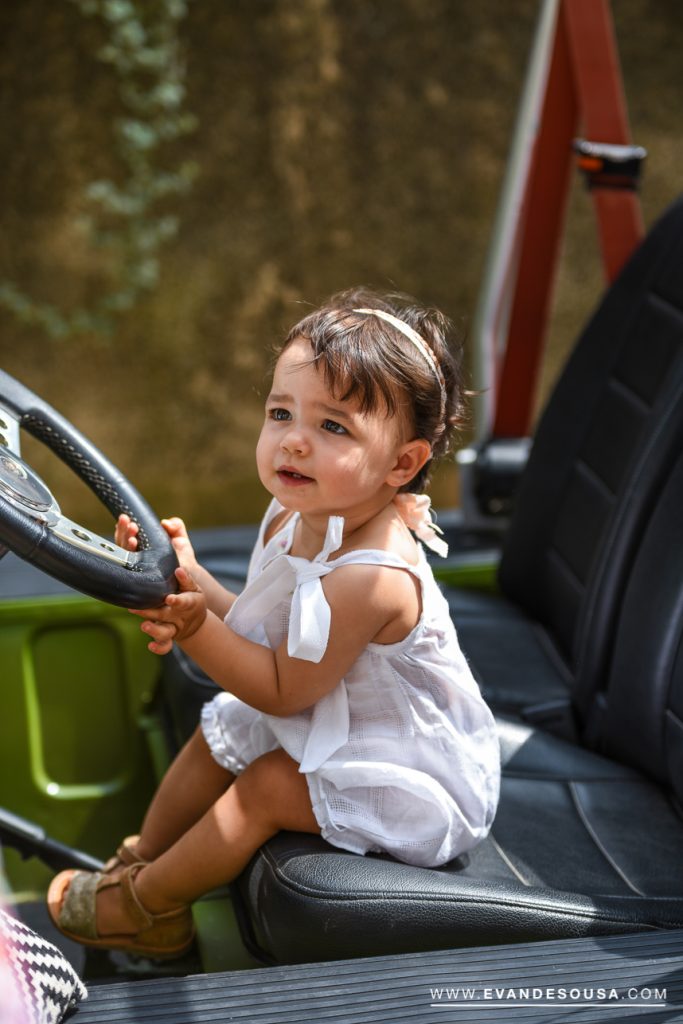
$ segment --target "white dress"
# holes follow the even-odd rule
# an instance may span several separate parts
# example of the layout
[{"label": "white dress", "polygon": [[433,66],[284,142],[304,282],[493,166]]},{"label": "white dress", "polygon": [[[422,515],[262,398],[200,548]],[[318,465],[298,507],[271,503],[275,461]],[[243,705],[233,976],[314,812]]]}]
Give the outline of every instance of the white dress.
[{"label": "white dress", "polygon": [[440,592],[421,548],[418,564],[413,566],[386,550],[356,550],[329,560],[341,544],[343,518],[331,516],[323,549],[312,561],[289,555],[298,515],[294,514],[264,546],[264,533],[283,506],[273,499],[264,519],[250,563],[247,585],[226,616],[226,622],[235,632],[274,649],[287,637],[289,655],[318,663],[324,654],[329,631],[330,613],[320,579],[340,565],[373,564],[408,569],[421,583],[422,613],[418,624],[402,641],[390,644],[370,643],[335,689],[310,708],[283,718],[265,714],[223,691],[202,709],[202,730],[216,761],[236,775],[265,752],[281,747],[299,764],[308,784],[313,811],[326,841],[355,853],[386,852],[407,863],[437,867],[477,844],[488,832],[495,813],[499,789],[499,748],[493,717],[482,698],[458,644],[445,599]]}]

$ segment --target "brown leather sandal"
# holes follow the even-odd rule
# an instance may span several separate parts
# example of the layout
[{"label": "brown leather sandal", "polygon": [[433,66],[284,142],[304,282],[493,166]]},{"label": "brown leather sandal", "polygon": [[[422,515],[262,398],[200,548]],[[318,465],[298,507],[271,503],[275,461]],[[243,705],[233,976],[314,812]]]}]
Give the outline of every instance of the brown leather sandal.
[{"label": "brown leather sandal", "polygon": [[[194,939],[194,927],[190,906],[159,914],[152,914],[141,904],[134,887],[135,876],[145,865],[137,863],[127,867],[115,879],[103,873],[70,870],[62,872],[53,879],[47,895],[48,911],[53,922],[61,933],[80,944],[97,948],[122,950],[128,953],[160,959],[178,957],[188,950]],[[96,927],[96,900],[98,892],[111,887],[120,887],[122,899],[137,930],[128,934],[99,936]]]},{"label": "brown leather sandal", "polygon": [[145,859],[138,856],[136,852],[136,847],[140,837],[139,835],[132,835],[123,839],[116,851],[115,855],[108,860],[104,865],[101,873],[109,875],[125,867],[131,866],[135,864],[145,864],[149,863]]}]

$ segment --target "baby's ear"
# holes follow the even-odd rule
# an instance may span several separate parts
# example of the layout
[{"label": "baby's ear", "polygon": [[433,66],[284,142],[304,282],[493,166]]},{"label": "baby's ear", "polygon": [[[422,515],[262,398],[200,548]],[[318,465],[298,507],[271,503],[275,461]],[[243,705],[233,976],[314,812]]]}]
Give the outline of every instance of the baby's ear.
[{"label": "baby's ear", "polygon": [[413,479],[432,456],[432,448],[428,441],[421,439],[415,439],[402,445],[399,450],[395,464],[388,476],[386,482],[393,487],[401,487]]}]

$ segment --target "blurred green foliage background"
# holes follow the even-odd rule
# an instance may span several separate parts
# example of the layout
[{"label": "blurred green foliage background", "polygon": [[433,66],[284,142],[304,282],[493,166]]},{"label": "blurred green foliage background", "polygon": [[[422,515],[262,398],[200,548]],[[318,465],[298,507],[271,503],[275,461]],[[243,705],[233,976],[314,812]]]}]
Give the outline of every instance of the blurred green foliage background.
[{"label": "blurred green foliage background", "polygon": [[[254,521],[266,504],[252,464],[273,345],[306,308],[336,290],[362,283],[404,290],[440,307],[467,333],[472,318],[538,8],[537,0],[191,0],[179,22],[178,79],[184,81],[183,110],[196,117],[153,151],[161,173],[198,172],[188,192],[172,189],[157,203],[159,218],[179,218],[160,251],[159,279],[117,323],[109,338],[90,331],[57,337],[0,309],[0,364],[72,419],[133,480],[162,515],[180,514],[193,526]],[[82,224],[94,211],[86,190],[93,182],[127,177],[114,125],[126,115],[115,67],[97,57],[110,38],[103,19],[83,14],[81,0],[7,0],[0,6],[0,92],[2,135],[0,277],[41,302],[66,310],[95,305],[107,290],[111,269],[107,251],[94,249]],[[642,197],[647,224],[680,190],[683,7],[675,0],[613,0],[613,10],[634,140],[649,150]],[[603,288],[589,197],[577,179],[571,202],[542,394],[546,393],[570,344]],[[53,486],[67,513],[102,529],[103,514],[70,476],[59,473],[45,453],[28,444],[23,450]],[[433,492],[437,505],[456,504],[458,483],[452,463],[438,473]]]}]

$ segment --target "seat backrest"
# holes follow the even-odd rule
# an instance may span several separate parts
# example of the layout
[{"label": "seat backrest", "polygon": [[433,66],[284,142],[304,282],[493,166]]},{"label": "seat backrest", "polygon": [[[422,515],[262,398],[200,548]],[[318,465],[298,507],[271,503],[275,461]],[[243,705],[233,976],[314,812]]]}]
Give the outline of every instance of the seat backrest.
[{"label": "seat backrest", "polygon": [[629,576],[618,617],[613,654],[606,691],[599,699],[600,715],[596,723],[596,733],[600,750],[613,758],[637,767],[674,791],[681,805],[683,801],[683,450],[657,502],[657,507],[645,532]]},{"label": "seat backrest", "polygon": [[644,528],[657,501],[660,490],[683,443],[683,196],[661,217],[608,292],[576,346],[556,386],[538,426],[529,462],[521,481],[499,571],[502,591],[546,627],[569,666],[574,679],[574,698],[579,717],[585,722],[597,693],[604,684],[622,592]]}]

